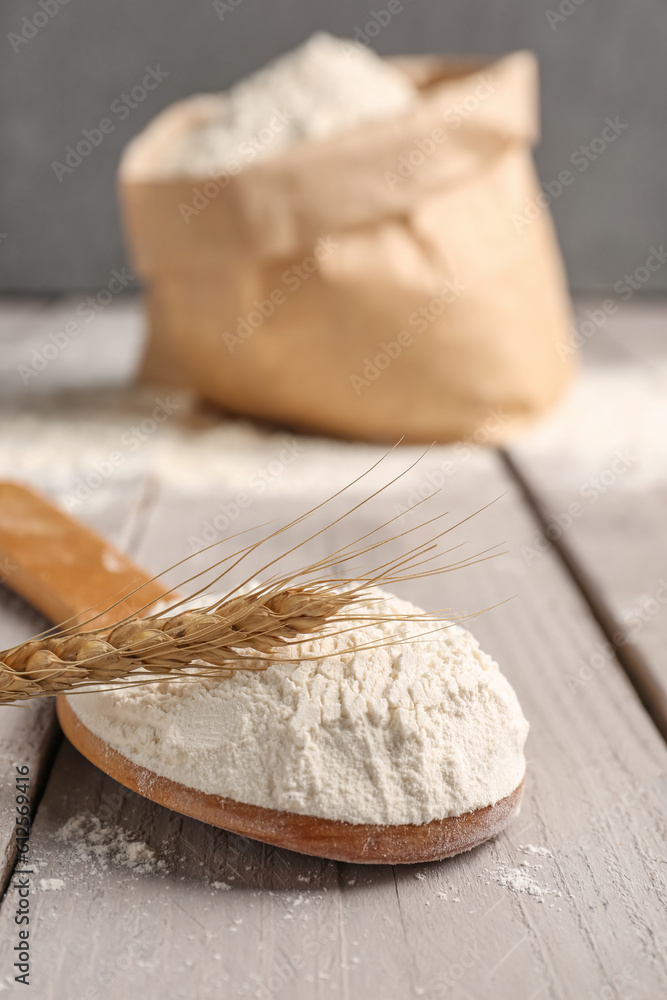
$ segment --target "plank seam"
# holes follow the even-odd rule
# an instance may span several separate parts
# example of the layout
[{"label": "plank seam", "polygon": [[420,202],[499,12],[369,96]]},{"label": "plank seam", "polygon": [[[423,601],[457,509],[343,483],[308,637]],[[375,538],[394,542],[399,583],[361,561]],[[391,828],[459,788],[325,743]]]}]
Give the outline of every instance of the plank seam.
[{"label": "plank seam", "polygon": [[[37,779],[34,785],[30,801],[30,826],[31,832],[42,800],[45,794],[49,779],[64,738],[62,731],[56,721],[52,735],[48,740],[43,762],[37,773]],[[12,861],[7,865],[6,872],[0,886],[0,910],[4,905],[8,889],[14,876],[15,870],[19,862],[19,853],[16,847],[15,837],[13,843],[14,856]]]},{"label": "plank seam", "polygon": [[[613,651],[616,660],[628,678],[641,702],[663,739],[667,742],[667,704],[664,693],[643,653],[629,637],[624,624],[618,620],[576,555],[562,537],[549,540],[553,550],[561,562]],[[545,538],[551,521],[538,496],[509,452],[503,449],[499,453],[510,475],[517,484],[526,503],[532,511]],[[618,636],[623,636],[623,642],[619,643]]]}]

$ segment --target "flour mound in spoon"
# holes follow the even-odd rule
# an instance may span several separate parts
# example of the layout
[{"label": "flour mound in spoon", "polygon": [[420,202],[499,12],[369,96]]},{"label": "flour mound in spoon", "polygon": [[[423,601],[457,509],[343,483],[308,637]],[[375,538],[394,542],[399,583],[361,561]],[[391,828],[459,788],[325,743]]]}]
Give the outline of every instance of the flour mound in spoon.
[{"label": "flour mound in spoon", "polygon": [[[467,631],[456,625],[423,638],[431,623],[400,620],[400,616],[421,613],[419,607],[377,590],[371,603],[360,606],[360,613],[385,616],[390,620],[375,624],[360,621],[349,633],[316,638],[291,648],[293,657],[321,656],[296,663],[274,662],[264,672],[240,672],[219,680],[170,681],[69,697],[72,709],[92,732],[139,766],[198,790],[263,807],[356,823],[419,824],[488,806],[510,794],[522,781],[525,771],[524,744],[529,730],[514,691],[497,666]],[[385,645],[349,652],[349,646],[366,646],[371,642]]]}]

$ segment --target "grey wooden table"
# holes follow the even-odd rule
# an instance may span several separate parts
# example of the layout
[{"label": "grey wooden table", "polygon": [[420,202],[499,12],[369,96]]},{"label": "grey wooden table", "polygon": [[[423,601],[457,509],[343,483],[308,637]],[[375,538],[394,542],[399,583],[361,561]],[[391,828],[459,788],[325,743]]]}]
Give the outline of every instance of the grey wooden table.
[{"label": "grey wooden table", "polygon": [[[406,584],[400,592],[428,608],[447,606],[475,617],[470,626],[512,680],[531,725],[526,792],[521,815],[505,833],[465,856],[419,867],[371,868],[327,862],[264,846],[176,815],[119,787],[60,738],[50,701],[0,709],[0,843],[4,895],[0,907],[0,991],[47,1000],[152,997],[518,998],[522,1000],[651,1000],[667,995],[667,656],[667,336],[667,304],[630,302],[587,338],[583,376],[560,410],[506,452],[486,451],[473,442],[435,449],[374,508],[335,532],[338,544],[383,513],[411,526],[410,503],[442,486],[430,509],[448,511],[452,524],[491,501],[497,501],[451,535],[465,555],[500,543],[505,555],[437,579]],[[0,311],[0,477],[26,480],[156,572],[225,531],[296,514],[370,464],[382,450],[258,428],[196,408],[189,399],[130,387],[142,336],[138,304],[131,299],[110,305],[82,328],[73,301],[6,301]],[[15,766],[29,766],[33,815],[30,911],[31,993],[13,981],[19,895],[14,867]],[[39,617],[6,589],[0,593],[0,646],[20,641],[42,626]],[[418,451],[407,447],[388,459],[388,474],[408,465]],[[55,337],[73,318],[80,330],[68,339]],[[581,318],[600,303],[581,302]]]}]

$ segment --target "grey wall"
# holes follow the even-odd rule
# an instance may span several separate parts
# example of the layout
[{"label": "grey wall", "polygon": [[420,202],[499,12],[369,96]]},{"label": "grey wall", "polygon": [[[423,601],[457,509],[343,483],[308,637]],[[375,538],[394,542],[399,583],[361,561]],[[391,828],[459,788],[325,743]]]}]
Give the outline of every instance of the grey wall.
[{"label": "grey wall", "polygon": [[[54,290],[103,287],[124,260],[115,204],[114,173],[123,144],[168,103],[194,92],[220,89],[304,39],[317,27],[348,36],[368,20],[369,11],[386,8],[386,0],[236,0],[221,21],[210,0],[106,0],[70,0],[54,12],[59,0],[41,0],[53,14],[26,44],[10,41],[41,8],[38,0],[4,0],[0,17],[0,63],[3,167],[0,257],[3,290]],[[403,9],[372,43],[382,54],[433,52],[497,54],[529,46],[540,55],[542,79],[543,140],[537,156],[540,175],[547,182],[569,166],[571,153],[598,136],[608,116],[629,126],[554,202],[553,209],[574,289],[606,288],[644,263],[650,248],[667,239],[667,202],[664,195],[667,140],[667,8],[663,0],[405,0]],[[107,115],[115,127],[79,166],[59,182],[50,164]],[[145,67],[158,65],[170,75],[123,120],[109,111],[113,102],[143,79]],[[650,277],[646,290],[667,289],[666,265]],[[567,15],[552,27],[546,11],[558,14],[559,8]]]}]

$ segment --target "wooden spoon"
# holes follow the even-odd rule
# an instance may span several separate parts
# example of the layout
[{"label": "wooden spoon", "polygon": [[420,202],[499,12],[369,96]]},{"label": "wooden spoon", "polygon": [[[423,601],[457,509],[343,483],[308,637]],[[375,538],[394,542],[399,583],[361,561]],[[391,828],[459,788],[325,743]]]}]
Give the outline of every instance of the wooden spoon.
[{"label": "wooden spoon", "polygon": [[[66,736],[86,758],[120,783],[147,798],[183,814],[234,833],[298,852],[340,861],[382,864],[418,863],[442,859],[471,849],[500,832],[519,811],[523,781],[511,794],[486,808],[420,825],[354,824],[259,807],[197,791],[138,765],[99,738],[81,722],[71,701],[63,694],[57,698],[58,718]],[[5,582],[57,624],[74,616],[84,621],[92,605],[106,606],[149,579],[146,574],[113,547],[25,487],[0,482],[0,566],[5,566]],[[139,595],[129,596],[106,617],[95,622],[110,624],[129,613],[136,613],[142,605],[168,595],[157,581],[144,588]]]}]

